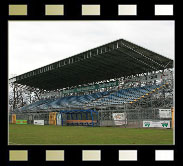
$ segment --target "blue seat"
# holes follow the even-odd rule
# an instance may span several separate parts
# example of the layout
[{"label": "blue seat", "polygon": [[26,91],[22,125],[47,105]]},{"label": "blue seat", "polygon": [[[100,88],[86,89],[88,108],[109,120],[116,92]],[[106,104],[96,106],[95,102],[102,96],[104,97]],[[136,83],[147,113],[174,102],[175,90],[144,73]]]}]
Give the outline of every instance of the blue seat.
[{"label": "blue seat", "polygon": [[112,105],[119,104],[128,103],[135,100],[161,86],[163,86],[161,84],[159,85],[148,85],[141,87],[137,87],[125,89],[120,89],[114,92],[109,91],[99,92],[94,93],[85,95],[77,96],[68,96],[55,99],[42,99],[36,102],[30,104],[21,108],[20,111],[27,110],[32,110],[41,109],[45,110],[53,108],[73,107],[79,108],[85,106],[91,106],[98,105],[96,106],[107,105]]}]

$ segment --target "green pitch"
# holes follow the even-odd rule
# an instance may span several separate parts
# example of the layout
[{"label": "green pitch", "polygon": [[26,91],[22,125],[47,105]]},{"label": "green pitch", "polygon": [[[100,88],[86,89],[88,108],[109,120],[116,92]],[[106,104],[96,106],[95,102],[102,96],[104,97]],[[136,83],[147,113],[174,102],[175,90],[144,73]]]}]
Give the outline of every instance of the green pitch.
[{"label": "green pitch", "polygon": [[59,126],[47,125],[43,126],[33,125],[17,125],[9,124],[9,145],[24,144],[37,144],[41,145],[46,144],[70,144],[68,145],[75,144],[80,144],[84,145],[93,144],[98,144],[102,145],[111,144],[149,144],[173,144],[173,129],[139,129],[129,128],[107,127],[90,127],[68,126],[63,126],[65,127]]}]

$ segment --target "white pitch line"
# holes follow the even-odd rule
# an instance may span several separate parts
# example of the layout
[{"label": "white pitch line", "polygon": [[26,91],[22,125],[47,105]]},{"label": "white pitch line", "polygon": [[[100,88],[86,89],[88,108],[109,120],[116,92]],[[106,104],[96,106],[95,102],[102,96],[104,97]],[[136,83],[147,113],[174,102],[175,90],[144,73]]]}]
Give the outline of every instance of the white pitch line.
[{"label": "white pitch line", "polygon": [[22,144],[12,143],[14,142],[9,142],[9,144],[21,145]]}]

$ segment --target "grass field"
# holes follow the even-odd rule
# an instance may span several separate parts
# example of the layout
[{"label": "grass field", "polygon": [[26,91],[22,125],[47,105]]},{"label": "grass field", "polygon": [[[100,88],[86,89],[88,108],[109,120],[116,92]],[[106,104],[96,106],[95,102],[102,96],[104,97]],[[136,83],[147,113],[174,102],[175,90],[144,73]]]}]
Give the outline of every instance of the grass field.
[{"label": "grass field", "polygon": [[40,144],[38,145],[49,144],[82,144],[86,145],[91,144],[98,144],[102,145],[111,144],[164,144],[173,144],[173,129],[149,129],[151,128],[145,129],[122,128],[112,127],[90,127],[68,126],[63,126],[65,127],[59,126],[47,125],[43,126],[33,125],[19,125],[9,124],[9,144],[11,145],[22,144],[26,145],[31,144]]}]

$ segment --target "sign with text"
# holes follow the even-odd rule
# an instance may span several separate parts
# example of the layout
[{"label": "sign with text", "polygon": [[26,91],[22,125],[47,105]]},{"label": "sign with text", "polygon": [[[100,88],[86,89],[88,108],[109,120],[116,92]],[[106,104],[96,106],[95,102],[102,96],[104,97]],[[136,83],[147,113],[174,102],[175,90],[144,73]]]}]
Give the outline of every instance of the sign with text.
[{"label": "sign with text", "polygon": [[122,125],[127,124],[127,120],[126,115],[125,113],[113,113],[113,117],[115,125]]},{"label": "sign with text", "polygon": [[159,109],[159,114],[160,118],[171,118],[172,117],[171,110],[172,109]]},{"label": "sign with text", "polygon": [[119,82],[118,81],[115,81],[106,83],[91,85],[92,86],[80,87],[72,89],[64,90],[60,92],[61,94],[64,93],[62,94],[71,93],[82,92],[94,90],[98,89],[112,87],[120,85],[119,84]]},{"label": "sign with text", "polygon": [[34,125],[44,125],[44,120],[34,120]]},{"label": "sign with text", "polygon": [[143,127],[147,127],[145,128],[152,127],[165,128],[170,128],[170,121],[143,121]]}]

